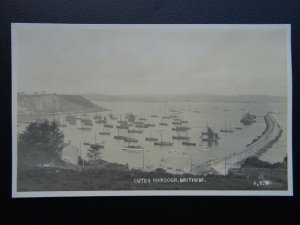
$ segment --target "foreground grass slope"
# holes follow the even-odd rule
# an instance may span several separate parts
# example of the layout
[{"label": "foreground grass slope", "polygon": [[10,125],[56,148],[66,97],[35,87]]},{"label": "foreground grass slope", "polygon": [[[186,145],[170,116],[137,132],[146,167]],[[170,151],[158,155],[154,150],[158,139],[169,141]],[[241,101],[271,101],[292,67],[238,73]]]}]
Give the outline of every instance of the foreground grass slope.
[{"label": "foreground grass slope", "polygon": [[[18,191],[80,191],[103,190],[287,190],[286,168],[282,166],[271,168],[261,168],[246,164],[240,169],[234,173],[228,174],[227,176],[209,175],[202,177],[204,182],[160,182],[156,183],[152,181],[162,178],[171,180],[176,178],[178,181],[182,178],[198,178],[201,177],[189,174],[178,175],[166,173],[163,169],[158,169],[153,172],[145,172],[137,170],[128,170],[121,167],[117,164],[112,164],[99,160],[98,165],[82,167],[74,166],[41,167],[37,166],[29,166],[21,167],[18,171]],[[268,185],[256,186],[253,184],[261,180],[267,180],[272,182]],[[135,180],[142,178],[150,182],[136,184]]]}]

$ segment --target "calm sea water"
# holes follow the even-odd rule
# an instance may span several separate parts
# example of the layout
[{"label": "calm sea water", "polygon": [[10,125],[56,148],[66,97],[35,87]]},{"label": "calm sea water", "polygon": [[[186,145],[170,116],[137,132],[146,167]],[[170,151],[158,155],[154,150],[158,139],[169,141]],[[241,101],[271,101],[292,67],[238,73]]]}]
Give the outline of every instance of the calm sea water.
[{"label": "calm sea water", "polygon": [[[283,130],[283,134],[277,143],[262,156],[261,159],[272,162],[282,161],[287,151],[287,112],[286,104],[282,103],[271,104],[269,103],[242,103],[192,102],[169,102],[165,103],[149,102],[104,102],[94,101],[95,104],[110,109],[112,114],[120,119],[125,117],[125,114],[131,112],[139,117],[143,117],[147,119],[146,123],[152,123],[157,126],[149,128],[145,128],[142,134],[130,134],[130,137],[140,140],[133,145],[140,145],[145,148],[145,152],[131,152],[121,149],[129,144],[121,140],[115,140],[113,135],[118,135],[118,131],[116,128],[117,120],[109,120],[109,112],[101,112],[101,116],[106,116],[109,124],[113,124],[114,128],[103,128],[103,124],[94,123],[91,131],[86,131],[80,130],[81,124],[79,120],[77,125],[69,125],[63,128],[65,136],[65,142],[71,141],[71,143],[81,149],[81,154],[83,158],[87,159],[86,155],[88,148],[83,142],[96,143],[104,142],[104,149],[101,149],[101,158],[109,162],[114,162],[123,164],[127,164],[132,168],[142,168],[144,163],[144,169],[149,171],[158,168],[163,168],[172,173],[179,173],[188,172],[192,166],[203,163],[213,158],[217,159],[223,158],[230,153],[239,152],[245,149],[246,145],[259,135],[265,128],[265,123],[263,117],[267,112],[272,111],[277,112],[276,117]],[[198,143],[197,146],[186,146],[182,145],[181,140],[172,140],[172,136],[178,135],[178,133],[172,130],[172,119],[161,119],[161,116],[170,115],[170,110],[182,111],[176,114],[182,119],[188,121],[189,131],[180,133],[182,135],[191,137],[190,142]],[[208,147],[207,142],[201,142],[201,133],[206,131],[207,125],[219,134],[220,139],[218,143]],[[240,123],[241,116],[247,112],[257,115],[257,122],[249,126],[245,126]],[[145,141],[145,137],[150,137],[150,129],[151,129],[151,136],[160,139],[173,142],[173,146],[155,146],[153,142]],[[233,129],[234,133],[223,133],[219,130],[225,128],[225,123],[227,129]],[[65,120],[66,113],[54,116],[62,122]],[[119,135],[128,136],[127,130],[119,129]],[[21,123],[18,128],[18,132],[22,132],[26,125]],[[110,132],[110,135],[98,135],[104,130]],[[86,116],[92,119],[96,113],[88,113]],[[159,122],[165,122],[169,124],[168,126],[160,126]],[[160,115],[160,118],[150,118],[152,114]],[[240,131],[236,127],[242,128]],[[82,116],[81,113],[76,116]]]}]

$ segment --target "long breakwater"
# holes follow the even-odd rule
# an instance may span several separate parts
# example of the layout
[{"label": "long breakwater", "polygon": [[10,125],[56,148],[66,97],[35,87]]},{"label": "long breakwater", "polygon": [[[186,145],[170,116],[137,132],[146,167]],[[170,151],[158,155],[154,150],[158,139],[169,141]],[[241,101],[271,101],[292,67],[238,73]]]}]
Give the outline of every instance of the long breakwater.
[{"label": "long breakwater", "polygon": [[215,174],[226,175],[230,169],[239,168],[246,159],[250,157],[259,157],[269,149],[281,136],[282,130],[280,126],[272,114],[272,113],[268,112],[264,117],[265,122],[266,126],[265,130],[261,134],[261,135],[254,139],[251,143],[247,145],[245,149],[238,153],[233,153],[226,156],[222,159],[216,160],[212,159],[200,165],[195,166],[192,170],[192,173],[197,174],[206,174],[211,173]]}]

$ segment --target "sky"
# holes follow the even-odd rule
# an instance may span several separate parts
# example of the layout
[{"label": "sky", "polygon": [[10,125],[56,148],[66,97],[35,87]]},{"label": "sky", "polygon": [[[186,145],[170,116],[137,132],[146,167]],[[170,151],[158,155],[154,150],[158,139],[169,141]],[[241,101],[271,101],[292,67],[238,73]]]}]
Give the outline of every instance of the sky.
[{"label": "sky", "polygon": [[263,27],[252,26],[240,27],[230,27],[175,25],[51,25],[17,24],[13,29],[13,70],[17,78],[17,88],[19,92],[45,91],[50,93],[67,94],[73,94],[96,93],[112,95],[169,94],[189,94],[202,93],[224,95],[270,95],[283,96],[287,95],[288,78],[288,36],[286,27],[279,26]]}]

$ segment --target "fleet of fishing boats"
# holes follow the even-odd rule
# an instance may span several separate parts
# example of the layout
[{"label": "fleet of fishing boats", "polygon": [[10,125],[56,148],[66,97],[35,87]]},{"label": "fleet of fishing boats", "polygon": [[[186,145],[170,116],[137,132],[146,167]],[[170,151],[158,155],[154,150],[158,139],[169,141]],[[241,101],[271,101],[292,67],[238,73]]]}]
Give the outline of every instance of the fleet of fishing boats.
[{"label": "fleet of fishing boats", "polygon": [[[122,150],[133,151],[145,151],[144,147],[140,145],[133,145],[130,143],[138,143],[140,139],[133,138],[129,135],[144,134],[144,130],[149,130],[149,136],[145,136],[145,141],[149,142],[153,142],[153,145],[160,146],[173,146],[174,143],[171,140],[167,141],[163,140],[163,132],[168,130],[162,129],[166,127],[177,135],[171,135],[172,140],[181,141],[181,144],[185,146],[202,146],[202,142],[205,142],[210,145],[218,142],[220,138],[218,133],[214,131],[210,126],[206,125],[206,131],[202,132],[199,140],[192,142],[188,133],[191,129],[188,124],[189,122],[182,117],[182,112],[173,109],[169,111],[169,115],[165,114],[161,116],[154,114],[150,115],[148,118],[144,115],[137,115],[131,112],[126,114],[125,116],[116,117],[110,112],[108,116],[104,116],[97,112],[92,119],[85,112],[82,116],[78,117],[68,114],[65,118],[65,123],[58,123],[62,128],[68,125],[75,125],[79,122],[81,126],[77,128],[86,131],[91,131],[94,124],[103,124],[102,131],[99,131],[99,135],[111,135],[111,129],[116,128],[117,130],[117,135],[112,136],[116,141],[121,140],[129,144],[123,147]],[[256,121],[256,115],[251,115],[248,111],[242,118],[240,122],[244,125],[250,125]],[[234,129],[227,126],[225,121],[225,125],[224,129],[220,129],[220,133],[233,133]],[[104,148],[104,143],[98,144],[96,142],[92,144],[85,142],[83,144],[91,146],[95,148]],[[160,133],[160,139],[152,136],[152,127],[159,127],[155,130]],[[120,135],[120,130],[126,130],[128,135]],[[192,112],[200,113],[202,112],[198,109]],[[236,130],[241,130],[241,127],[235,127]],[[212,109],[217,109],[216,107]]]}]

